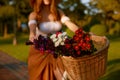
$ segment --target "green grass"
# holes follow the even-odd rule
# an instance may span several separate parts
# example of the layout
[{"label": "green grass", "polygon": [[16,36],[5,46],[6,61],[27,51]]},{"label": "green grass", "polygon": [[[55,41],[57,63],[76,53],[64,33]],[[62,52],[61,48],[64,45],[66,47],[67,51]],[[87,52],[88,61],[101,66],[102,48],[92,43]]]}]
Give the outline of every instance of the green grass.
[{"label": "green grass", "polygon": [[23,44],[19,44],[16,46],[14,46],[10,44],[6,44],[4,45],[0,45],[0,50],[1,50],[6,53],[16,58],[17,59],[18,59],[25,62],[27,61],[28,53],[29,49],[28,46],[27,46]]},{"label": "green grass", "polygon": [[[101,78],[100,80],[119,80],[120,74],[120,37],[116,37],[118,38],[111,39],[110,42],[110,46],[108,52],[108,62],[106,74],[102,77]],[[28,35],[22,35],[22,37],[19,36],[18,39],[18,45],[14,46],[12,44],[12,40],[11,38],[7,39],[4,39],[0,38],[0,50],[1,50],[10,55],[22,61],[27,62],[27,59],[29,50],[29,46],[27,46],[24,44],[27,39],[28,41]]]},{"label": "green grass", "polygon": [[120,37],[119,39],[110,41],[110,45],[109,49],[108,60],[120,59]]},{"label": "green grass", "polygon": [[12,42],[12,38],[5,38],[5,39],[1,37],[0,38],[0,50],[8,54],[21,61],[27,62],[27,59],[29,50],[29,46],[26,46],[25,43],[28,39],[28,35],[19,35],[17,38],[18,45],[17,43],[17,45],[13,45]]},{"label": "green grass", "polygon": [[108,52],[108,61],[106,74],[102,77],[101,78],[100,80],[120,80],[120,38],[118,38],[110,40],[110,46]]}]

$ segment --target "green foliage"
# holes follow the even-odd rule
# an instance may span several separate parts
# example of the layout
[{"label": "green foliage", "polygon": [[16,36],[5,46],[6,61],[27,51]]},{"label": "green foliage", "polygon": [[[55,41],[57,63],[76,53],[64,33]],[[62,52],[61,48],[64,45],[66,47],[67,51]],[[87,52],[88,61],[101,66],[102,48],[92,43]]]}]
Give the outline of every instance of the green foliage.
[{"label": "green foliage", "polygon": [[118,22],[116,22],[114,26],[113,24],[113,26],[109,31],[110,36],[111,35],[115,35],[119,36],[120,34],[120,23]]},{"label": "green foliage", "polygon": [[120,38],[116,37],[116,40],[114,37],[111,41],[110,39],[110,46],[108,50],[108,58],[107,69],[106,74],[99,79],[100,80],[119,80],[119,79],[120,73],[119,75],[120,71],[120,66],[119,68],[120,64],[120,53],[119,55],[120,49],[119,50],[120,42]]},{"label": "green foliage", "polygon": [[0,0],[0,5],[2,6],[7,4],[7,0]]},{"label": "green foliage", "polygon": [[85,15],[84,12],[84,11],[86,8],[86,6],[81,3],[80,0],[68,0],[64,1],[64,0],[61,2],[61,4],[64,8],[61,9],[65,12],[66,16],[67,14],[74,22],[78,22],[76,21],[83,19]]},{"label": "green foliage", "polygon": [[12,43],[12,37],[5,38],[5,39],[1,37],[0,38],[0,50],[10,55],[10,56],[14,56],[13,57],[22,61],[27,62],[27,59],[29,50],[29,46],[26,46],[25,43],[28,39],[28,35],[23,34],[21,35],[17,35],[18,37],[17,36],[18,41],[18,45],[14,46]]},{"label": "green foliage", "polygon": [[[115,11],[118,12],[120,11],[120,4],[119,6],[120,2],[119,0],[91,0],[90,5],[94,7],[95,8],[100,9],[98,10],[102,10],[102,13],[113,12]],[[111,16],[110,14],[109,16]]]},{"label": "green foliage", "polygon": [[75,34],[69,29],[66,29],[67,34],[70,38],[71,37]]},{"label": "green foliage", "polygon": [[[66,15],[70,17],[71,21],[72,21],[78,25],[84,27],[85,30],[88,31],[90,30],[90,26],[97,24],[102,24],[106,25],[107,29],[108,29],[110,34],[115,32],[116,31],[112,30],[111,26],[117,21],[118,22],[120,22],[120,1],[118,0],[90,0],[91,2],[90,1],[90,5],[91,6],[87,7],[83,4],[82,5],[81,0],[61,0],[61,4],[63,7],[64,8],[60,8],[65,12]],[[4,22],[10,21],[8,22],[13,23],[11,19],[13,19],[15,15],[13,14],[16,14],[16,18],[18,18],[15,20],[20,20],[21,23],[27,23],[28,19],[28,16],[32,9],[31,8],[29,4],[29,0],[12,0],[13,1],[15,2],[12,4],[9,3],[11,0],[0,0],[0,20],[1,24],[0,22],[0,27],[3,27],[2,24]],[[85,10],[89,11],[87,13],[89,14],[85,14]],[[10,8],[4,9],[2,8],[6,8],[4,7],[7,6]],[[9,31],[11,29],[8,29],[8,32],[10,32],[13,30]],[[4,29],[2,28],[0,28],[0,29]],[[0,30],[1,32],[3,31],[1,30]],[[4,14],[5,16],[2,15]],[[112,24],[111,22],[112,19]]]},{"label": "green foliage", "polygon": [[[119,0],[91,0],[90,4],[91,10],[90,8],[90,12],[93,12],[92,15],[101,15],[101,16],[99,19],[97,16],[97,18],[102,24],[106,25],[107,28],[109,33],[112,34],[114,34],[114,31],[116,33],[114,29],[110,27],[114,27],[113,26],[116,22],[120,22],[120,4],[119,6],[120,2]],[[95,11],[96,8],[97,11]]]},{"label": "green foliage", "polygon": [[[9,30],[10,33],[11,32],[13,28],[10,28],[12,26],[10,25],[9,24],[10,22],[10,24],[13,23],[13,21],[15,14],[14,8],[11,6],[8,5],[0,7],[0,21],[1,27],[0,25],[1,29],[0,27],[2,35],[4,35],[4,37],[7,35],[8,31]],[[10,26],[9,27],[10,29],[9,29],[8,29],[8,25]]]},{"label": "green foliage", "polygon": [[[28,16],[31,10],[29,3],[29,0],[0,0],[0,33],[3,35],[5,31],[4,32],[5,28],[4,30],[5,25],[6,25],[8,29],[7,28],[8,31],[6,32],[13,32],[15,29],[14,27],[13,29],[13,25],[15,27],[19,27],[20,30],[21,24],[23,22],[26,23],[27,23],[28,19]],[[17,32],[18,28],[16,28],[16,32]],[[18,22],[19,19],[19,22],[21,22],[21,23],[19,23]]]},{"label": "green foliage", "polygon": [[90,32],[92,32],[97,35],[101,36],[106,35],[107,30],[105,26],[101,24],[97,24],[93,26],[92,26],[90,30]]},{"label": "green foliage", "polygon": [[15,14],[14,9],[12,6],[2,6],[4,7],[0,7],[0,17],[3,21],[7,21],[7,19],[11,18],[15,15],[14,12]]},{"label": "green foliage", "polygon": [[101,16],[97,15],[94,15],[96,16],[92,16],[88,24],[83,27],[85,31],[89,32],[91,27],[93,26],[91,25],[100,24],[100,22],[98,18]]},{"label": "green foliage", "polygon": [[18,13],[19,18],[22,17],[23,17],[27,18],[31,10],[28,0],[20,0],[22,1],[18,1],[16,6]]}]

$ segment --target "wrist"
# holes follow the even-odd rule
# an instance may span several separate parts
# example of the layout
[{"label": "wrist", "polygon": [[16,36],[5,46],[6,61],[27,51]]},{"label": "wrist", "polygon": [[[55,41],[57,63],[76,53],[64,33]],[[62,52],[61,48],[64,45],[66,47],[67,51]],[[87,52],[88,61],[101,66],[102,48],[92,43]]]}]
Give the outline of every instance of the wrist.
[{"label": "wrist", "polygon": [[34,32],[30,32],[30,35],[34,35],[35,37],[36,33]]}]

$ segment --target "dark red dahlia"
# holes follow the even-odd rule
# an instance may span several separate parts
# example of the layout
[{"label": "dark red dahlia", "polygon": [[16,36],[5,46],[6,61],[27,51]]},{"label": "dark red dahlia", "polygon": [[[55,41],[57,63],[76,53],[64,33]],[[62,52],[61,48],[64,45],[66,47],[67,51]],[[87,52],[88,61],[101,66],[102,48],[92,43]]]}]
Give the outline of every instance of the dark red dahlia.
[{"label": "dark red dahlia", "polygon": [[65,44],[65,48],[70,49],[71,48],[71,44]]}]

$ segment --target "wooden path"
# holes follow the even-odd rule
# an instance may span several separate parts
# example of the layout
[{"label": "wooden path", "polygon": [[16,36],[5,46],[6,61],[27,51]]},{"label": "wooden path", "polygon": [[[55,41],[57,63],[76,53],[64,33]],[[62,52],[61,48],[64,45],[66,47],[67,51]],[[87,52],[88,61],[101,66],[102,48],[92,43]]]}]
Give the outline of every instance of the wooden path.
[{"label": "wooden path", "polygon": [[16,59],[0,51],[0,80],[28,80],[28,75],[27,64]]}]

